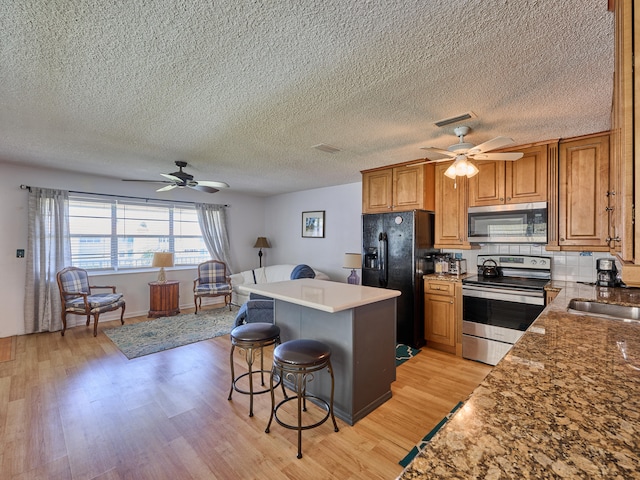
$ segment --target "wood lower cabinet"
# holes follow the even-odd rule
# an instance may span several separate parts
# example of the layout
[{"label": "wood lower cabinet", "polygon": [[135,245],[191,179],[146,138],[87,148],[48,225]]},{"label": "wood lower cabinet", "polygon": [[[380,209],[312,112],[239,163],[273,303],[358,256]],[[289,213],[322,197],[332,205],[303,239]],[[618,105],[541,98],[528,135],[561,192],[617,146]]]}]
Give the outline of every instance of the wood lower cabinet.
[{"label": "wood lower cabinet", "polygon": [[524,154],[522,158],[516,161],[474,161],[480,172],[469,180],[469,206],[483,206],[547,201],[548,144],[542,144],[523,148],[514,146],[510,151],[518,151]]},{"label": "wood lower cabinet", "polygon": [[552,290],[545,290],[545,305],[547,305],[550,303],[559,295],[560,291]]},{"label": "wood lower cabinet", "polygon": [[406,211],[418,209],[434,210],[434,165],[402,165],[366,171],[362,171],[363,190],[362,213],[383,213],[397,211]]},{"label": "wood lower cabinet", "polygon": [[461,341],[462,307],[461,283],[444,280],[424,279],[424,308],[425,338],[429,347],[455,354],[462,356]]},{"label": "wood lower cabinet", "polygon": [[609,132],[560,141],[559,151],[559,245],[562,250],[577,250],[608,251],[609,215],[608,195],[609,191]]},{"label": "wood lower cabinet", "polygon": [[148,317],[159,317],[176,315],[180,313],[179,306],[179,281],[168,281],[164,283],[152,282],[149,283],[150,291],[150,309],[148,313]]}]

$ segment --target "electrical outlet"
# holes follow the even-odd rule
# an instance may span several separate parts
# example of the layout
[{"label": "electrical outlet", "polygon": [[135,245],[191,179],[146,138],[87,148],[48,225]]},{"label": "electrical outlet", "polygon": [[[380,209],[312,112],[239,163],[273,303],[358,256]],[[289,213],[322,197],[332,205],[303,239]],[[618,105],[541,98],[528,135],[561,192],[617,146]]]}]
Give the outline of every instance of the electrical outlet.
[{"label": "electrical outlet", "polygon": [[24,258],[25,254],[25,250],[23,249],[17,249],[16,256],[18,258]]}]

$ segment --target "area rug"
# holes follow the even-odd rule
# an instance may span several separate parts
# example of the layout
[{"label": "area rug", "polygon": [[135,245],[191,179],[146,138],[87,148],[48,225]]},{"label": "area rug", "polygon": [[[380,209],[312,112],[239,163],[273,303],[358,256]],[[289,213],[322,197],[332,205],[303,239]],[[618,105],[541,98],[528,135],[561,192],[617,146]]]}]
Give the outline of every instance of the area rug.
[{"label": "area rug", "polygon": [[414,458],[418,453],[426,447],[428,443],[433,437],[447,422],[453,415],[463,404],[463,402],[459,402],[450,412],[450,413],[443,418],[416,446],[398,463],[405,468]]},{"label": "area rug", "polygon": [[216,310],[205,311],[197,314],[186,314],[156,319],[103,330],[104,332],[129,360],[131,359],[224,335],[230,333],[239,307],[232,307],[231,312],[226,306]]},{"label": "area rug", "polygon": [[402,364],[412,358],[416,355],[422,350],[418,349],[415,349],[409,346],[402,344],[396,344],[396,367]]}]

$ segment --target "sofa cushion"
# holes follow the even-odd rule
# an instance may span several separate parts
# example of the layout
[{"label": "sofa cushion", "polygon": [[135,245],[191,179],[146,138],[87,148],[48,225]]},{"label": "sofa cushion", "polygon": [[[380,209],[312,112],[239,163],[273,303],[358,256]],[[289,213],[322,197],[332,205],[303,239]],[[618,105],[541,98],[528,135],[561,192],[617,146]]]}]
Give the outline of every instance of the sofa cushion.
[{"label": "sofa cushion", "polygon": [[315,278],[315,273],[313,269],[307,265],[303,264],[295,266],[291,273],[290,278],[292,280],[304,278]]}]

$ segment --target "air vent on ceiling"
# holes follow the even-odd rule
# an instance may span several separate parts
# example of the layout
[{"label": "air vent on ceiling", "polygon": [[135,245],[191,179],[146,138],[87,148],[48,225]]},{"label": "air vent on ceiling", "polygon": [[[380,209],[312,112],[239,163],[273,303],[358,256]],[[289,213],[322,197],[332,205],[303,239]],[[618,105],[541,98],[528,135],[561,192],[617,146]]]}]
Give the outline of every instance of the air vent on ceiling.
[{"label": "air vent on ceiling", "polygon": [[328,153],[336,153],[342,151],[338,148],[327,144],[320,143],[322,144],[315,145],[311,147],[322,151]]},{"label": "air vent on ceiling", "polygon": [[435,122],[435,125],[439,127],[443,127],[448,125],[462,121],[468,120],[477,117],[474,113],[470,111],[460,115],[440,120]]}]

